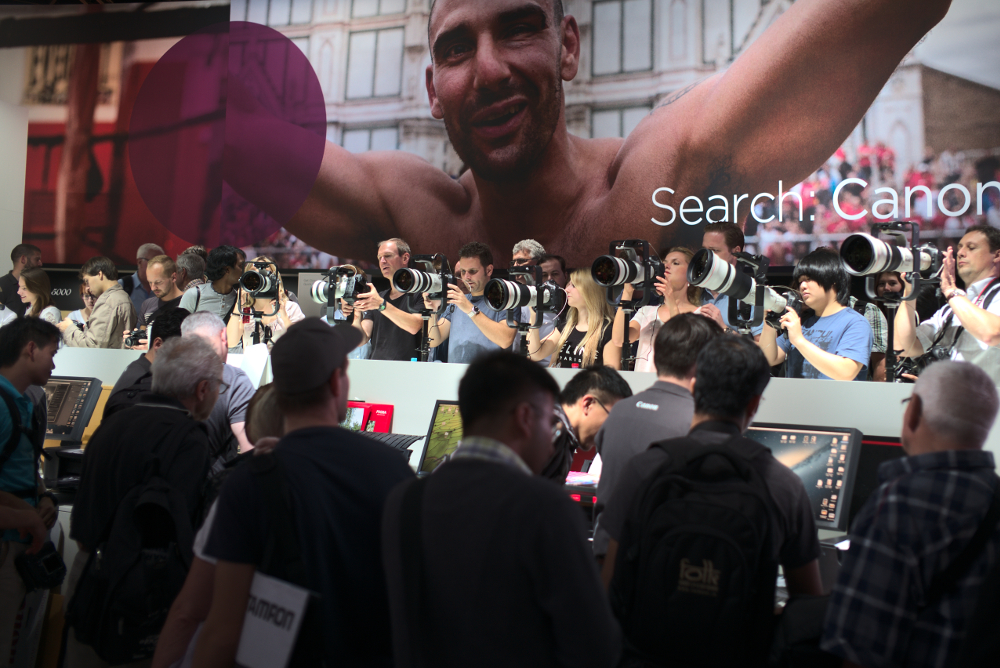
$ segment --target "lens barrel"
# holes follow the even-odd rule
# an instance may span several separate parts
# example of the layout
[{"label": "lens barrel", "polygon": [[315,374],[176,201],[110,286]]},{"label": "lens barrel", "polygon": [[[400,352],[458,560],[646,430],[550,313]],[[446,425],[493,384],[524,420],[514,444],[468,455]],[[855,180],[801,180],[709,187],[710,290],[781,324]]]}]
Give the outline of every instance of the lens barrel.
[{"label": "lens barrel", "polygon": [[931,268],[938,250],[931,246],[918,247],[919,267],[915,267],[913,254],[910,248],[893,245],[867,234],[859,233],[848,236],[841,245],[840,254],[846,265],[847,271],[853,275],[864,276],[887,271],[894,271],[905,273],[917,270],[923,272]]},{"label": "lens barrel", "polygon": [[310,290],[310,295],[313,301],[319,304],[325,305],[329,303],[328,294],[329,279],[323,279],[314,282]]},{"label": "lens barrel", "polygon": [[592,265],[592,275],[595,281],[603,287],[607,287],[640,282],[645,279],[643,265],[611,255],[605,255],[596,259]]},{"label": "lens barrel", "polygon": [[414,269],[404,268],[398,270],[393,276],[393,284],[396,290],[407,294],[424,293],[439,293],[443,291],[443,288],[440,275],[429,273]]}]

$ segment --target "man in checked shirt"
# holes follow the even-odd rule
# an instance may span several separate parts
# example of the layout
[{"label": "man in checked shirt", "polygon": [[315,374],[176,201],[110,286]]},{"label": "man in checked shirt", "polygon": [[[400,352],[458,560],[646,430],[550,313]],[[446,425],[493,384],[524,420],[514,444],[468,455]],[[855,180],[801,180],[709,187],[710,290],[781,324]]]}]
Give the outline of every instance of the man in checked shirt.
[{"label": "man in checked shirt", "polygon": [[[830,599],[821,648],[843,658],[845,666],[927,668],[946,668],[956,665],[956,657],[986,574],[1000,558],[1000,528],[984,523],[999,482],[992,453],[981,450],[1000,406],[996,386],[984,371],[970,363],[943,361],[932,364],[919,377],[905,411],[901,439],[905,457],[883,463],[879,470],[880,487],[869,499],[852,526],[849,549]],[[935,601],[933,583],[961,555],[982,523],[988,539],[963,574]]]}]

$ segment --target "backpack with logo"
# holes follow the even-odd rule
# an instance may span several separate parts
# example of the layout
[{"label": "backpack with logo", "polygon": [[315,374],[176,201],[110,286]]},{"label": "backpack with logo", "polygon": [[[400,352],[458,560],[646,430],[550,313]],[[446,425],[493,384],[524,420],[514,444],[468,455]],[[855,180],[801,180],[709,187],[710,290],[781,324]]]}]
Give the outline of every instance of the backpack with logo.
[{"label": "backpack with logo", "polygon": [[191,564],[194,533],[190,512],[183,494],[174,488],[162,477],[159,451],[163,445],[181,443],[193,430],[203,428],[199,422],[186,420],[164,435],[149,454],[141,482],[133,486],[121,500],[97,547],[90,555],[67,611],[67,624],[72,626],[79,642],[91,646],[100,658],[113,665],[147,659],[153,656],[160,633],[172,603],[182,588]]},{"label": "backpack with logo", "polygon": [[703,444],[690,436],[652,444],[666,452],[670,457],[637,491],[622,531],[609,594],[613,611],[621,623],[626,642],[626,655],[646,665],[700,667],[759,666],[765,664],[773,630],[773,612],[777,562],[773,552],[772,504],[758,466],[769,451],[752,441],[737,436],[721,444]]}]

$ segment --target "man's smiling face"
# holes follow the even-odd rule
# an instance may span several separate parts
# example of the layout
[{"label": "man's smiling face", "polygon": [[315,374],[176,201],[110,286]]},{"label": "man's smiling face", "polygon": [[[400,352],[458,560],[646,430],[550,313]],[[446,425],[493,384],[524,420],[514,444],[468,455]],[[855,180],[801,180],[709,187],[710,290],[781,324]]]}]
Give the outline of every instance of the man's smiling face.
[{"label": "man's smiling face", "polygon": [[526,178],[548,146],[561,119],[564,107],[562,82],[575,76],[578,57],[579,42],[575,21],[568,19],[570,49],[562,49],[564,32],[559,24],[551,0],[436,0],[430,21],[429,34],[433,64],[427,71],[427,87],[433,116],[444,121],[450,139],[460,157],[468,164],[476,175],[489,181],[510,182]]}]

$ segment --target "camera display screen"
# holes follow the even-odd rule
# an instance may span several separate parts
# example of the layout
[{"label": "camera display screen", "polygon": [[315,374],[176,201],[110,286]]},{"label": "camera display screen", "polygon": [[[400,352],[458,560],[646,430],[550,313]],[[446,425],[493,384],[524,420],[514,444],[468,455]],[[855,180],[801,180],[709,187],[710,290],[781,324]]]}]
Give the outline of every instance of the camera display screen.
[{"label": "camera display screen", "polygon": [[763,424],[755,424],[746,431],[746,436],[769,448],[775,458],[788,467],[802,480],[814,512],[817,528],[846,531],[849,508],[861,445],[861,433],[853,429]]},{"label": "camera display screen", "polygon": [[47,405],[47,417],[46,438],[65,440],[76,442],[82,440],[82,435],[90,420],[102,388],[99,380],[90,378],[61,377],[52,376],[43,388],[46,395]]}]

